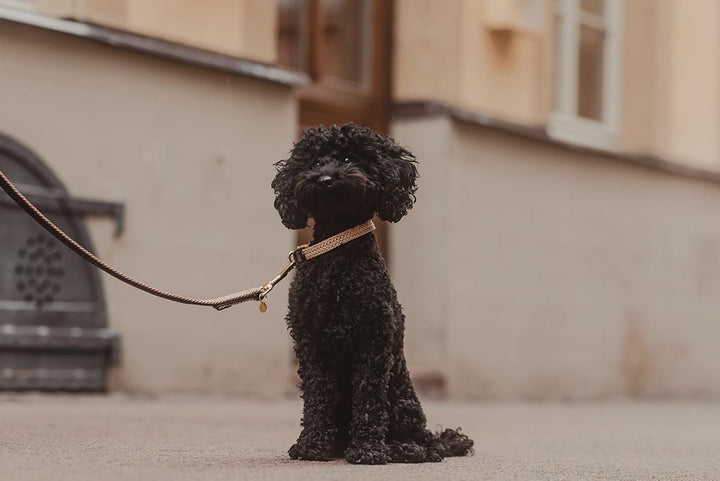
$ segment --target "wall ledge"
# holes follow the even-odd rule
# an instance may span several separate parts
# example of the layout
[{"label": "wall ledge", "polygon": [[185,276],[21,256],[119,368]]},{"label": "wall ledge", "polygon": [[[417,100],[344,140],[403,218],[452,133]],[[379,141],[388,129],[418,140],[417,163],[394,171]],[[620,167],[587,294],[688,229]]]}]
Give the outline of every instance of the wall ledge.
[{"label": "wall ledge", "polygon": [[304,73],[239,57],[235,57],[160,39],[119,30],[100,25],[56,18],[0,7],[0,23],[7,22],[24,25],[82,38],[111,46],[197,66],[249,77],[291,87],[303,86],[309,82],[308,76]]},{"label": "wall ledge", "polygon": [[642,167],[658,170],[678,176],[720,184],[720,172],[707,169],[693,167],[653,155],[600,149],[570,143],[551,137],[548,133],[545,125],[530,125],[513,122],[492,116],[433,101],[411,101],[394,103],[392,110],[392,121],[413,118],[418,118],[440,116],[446,116],[455,121],[490,129],[525,138],[543,142],[583,154],[597,155]]}]

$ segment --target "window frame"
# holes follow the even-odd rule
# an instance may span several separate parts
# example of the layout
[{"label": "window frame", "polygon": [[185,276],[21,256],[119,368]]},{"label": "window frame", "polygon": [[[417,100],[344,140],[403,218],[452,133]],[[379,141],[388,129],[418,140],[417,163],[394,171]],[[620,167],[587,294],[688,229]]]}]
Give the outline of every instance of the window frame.
[{"label": "window frame", "polygon": [[578,109],[580,29],[581,25],[590,23],[591,27],[596,27],[598,18],[581,10],[581,0],[557,0],[554,15],[560,22],[559,38],[555,38],[555,100],[548,127],[548,135],[566,142],[611,151],[619,149],[621,95],[622,55],[623,0],[604,0],[605,16],[600,22],[603,29],[605,38],[603,46],[602,121],[579,117]]}]

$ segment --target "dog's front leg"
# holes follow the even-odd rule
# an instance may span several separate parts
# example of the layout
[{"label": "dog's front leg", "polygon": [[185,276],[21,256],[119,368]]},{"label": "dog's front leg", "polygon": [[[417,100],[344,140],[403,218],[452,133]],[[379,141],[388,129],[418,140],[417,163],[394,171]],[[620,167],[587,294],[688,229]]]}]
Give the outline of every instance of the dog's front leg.
[{"label": "dog's front leg", "polygon": [[292,459],[322,461],[331,460],[337,435],[337,428],[334,421],[337,402],[337,379],[334,369],[308,353],[298,353],[302,395],[304,403],[302,423],[303,429],[297,441],[288,451],[289,455]]},{"label": "dog's front leg", "polygon": [[350,426],[351,441],[346,453],[347,462],[357,464],[385,464],[389,461],[385,440],[387,434],[389,423],[388,388],[390,352],[382,345],[369,345],[364,350],[361,346],[353,361],[352,388],[352,416]]}]

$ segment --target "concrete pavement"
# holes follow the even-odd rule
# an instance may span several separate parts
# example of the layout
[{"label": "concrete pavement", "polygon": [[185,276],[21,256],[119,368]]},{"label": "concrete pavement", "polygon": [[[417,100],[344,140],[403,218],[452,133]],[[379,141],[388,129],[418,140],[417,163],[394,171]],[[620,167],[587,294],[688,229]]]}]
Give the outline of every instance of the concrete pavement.
[{"label": "concrete pavement", "polygon": [[297,435],[300,404],[296,401],[252,401],[185,396],[156,399],[139,399],[120,395],[96,396],[1,395],[0,402],[0,481],[202,480],[340,480],[344,479],[445,480],[591,480],[600,479],[627,480],[720,480],[720,403],[678,402],[548,403],[466,403],[424,402],[431,425],[460,426],[477,441],[475,457],[451,458],[439,464],[372,466],[353,466],[340,461],[325,463],[292,461],[284,454]]}]

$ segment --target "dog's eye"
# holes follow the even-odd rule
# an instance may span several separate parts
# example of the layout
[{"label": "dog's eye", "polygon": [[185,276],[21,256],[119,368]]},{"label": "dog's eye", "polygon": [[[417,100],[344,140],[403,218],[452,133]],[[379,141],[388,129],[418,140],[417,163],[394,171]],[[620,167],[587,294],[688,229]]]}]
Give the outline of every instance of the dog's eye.
[{"label": "dog's eye", "polygon": [[345,163],[351,163],[351,161],[350,157],[345,157],[343,161]]}]

